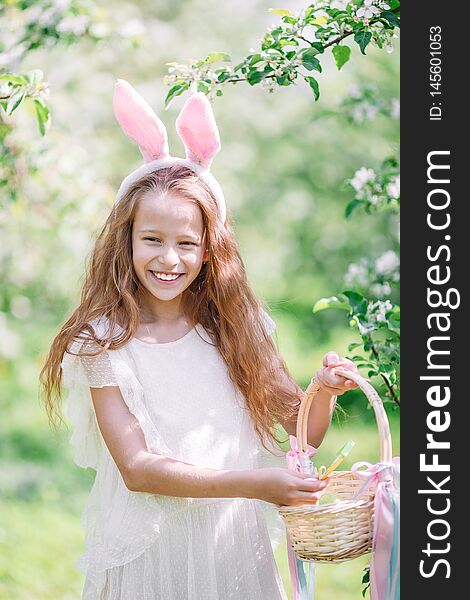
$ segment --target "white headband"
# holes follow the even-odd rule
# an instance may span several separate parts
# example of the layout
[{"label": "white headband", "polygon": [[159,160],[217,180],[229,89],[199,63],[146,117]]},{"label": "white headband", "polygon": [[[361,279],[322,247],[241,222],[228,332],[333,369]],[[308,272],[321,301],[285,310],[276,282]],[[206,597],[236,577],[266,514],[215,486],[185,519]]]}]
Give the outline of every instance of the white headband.
[{"label": "white headband", "polygon": [[116,198],[116,204],[135,182],[152,172],[178,164],[189,168],[210,188],[216,200],[220,219],[223,224],[226,220],[226,205],[221,187],[209,170],[213,159],[220,149],[220,137],[211,105],[204,94],[200,92],[190,96],[181,110],[176,122],[176,130],[184,145],[186,154],[186,159],[171,156],[169,152],[166,128],[150,106],[126,80],[118,79],[115,86],[113,102],[115,116],[126,134],[138,144],[145,163],[125,177],[120,186]]}]

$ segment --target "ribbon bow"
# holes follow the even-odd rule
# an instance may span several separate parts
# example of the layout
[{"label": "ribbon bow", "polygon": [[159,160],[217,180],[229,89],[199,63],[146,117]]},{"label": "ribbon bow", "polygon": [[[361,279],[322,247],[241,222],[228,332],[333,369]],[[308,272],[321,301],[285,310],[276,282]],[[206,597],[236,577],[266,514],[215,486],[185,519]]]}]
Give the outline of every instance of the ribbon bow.
[{"label": "ribbon bow", "polygon": [[289,435],[290,446],[291,448],[286,454],[287,467],[292,471],[313,474],[313,466],[310,459],[317,453],[317,449],[311,445],[307,445],[307,451],[298,450],[297,439],[294,435]]}]

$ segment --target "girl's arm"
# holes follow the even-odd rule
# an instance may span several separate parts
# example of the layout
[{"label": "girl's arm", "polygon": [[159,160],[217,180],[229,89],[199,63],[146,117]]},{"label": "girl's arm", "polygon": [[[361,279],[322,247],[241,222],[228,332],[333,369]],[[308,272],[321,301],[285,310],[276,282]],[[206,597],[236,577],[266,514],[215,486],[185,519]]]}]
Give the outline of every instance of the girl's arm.
[{"label": "girl's arm", "polygon": [[[346,391],[353,389],[357,386],[354,382],[343,377],[335,375],[331,369],[340,365],[357,372],[357,367],[353,362],[347,359],[339,357],[335,352],[328,352],[323,358],[323,367],[318,370],[314,378],[321,388],[315,396],[309,412],[307,428],[307,443],[318,449],[323,440],[327,430],[330,425],[336,402],[337,396],[342,394]],[[296,435],[296,420],[281,423],[286,431],[292,435]]]},{"label": "girl's arm", "polygon": [[[330,425],[336,402],[337,396],[332,394],[325,389],[321,389],[316,395],[313,401],[309,412],[307,428],[307,443],[317,448],[321,445],[327,430]],[[293,420],[282,421],[281,424],[287,433],[296,436],[296,419]]]},{"label": "girl's arm", "polygon": [[222,470],[200,467],[148,451],[143,433],[137,419],[130,413],[118,387],[107,387],[103,388],[90,388],[98,424],[107,447],[122,476],[124,482],[128,489],[134,492],[143,492],[171,496],[197,498],[256,498],[279,505],[287,505],[316,504],[327,483],[313,479],[306,474],[295,473],[286,469],[274,468],[247,470]]},{"label": "girl's arm", "polygon": [[119,387],[106,387],[102,388],[90,388],[98,424],[107,447],[122,476],[124,483],[129,490],[181,497],[240,497],[241,482],[235,477],[230,476],[231,472],[197,467],[169,457],[149,452],[139,422],[129,410],[122,397]]}]

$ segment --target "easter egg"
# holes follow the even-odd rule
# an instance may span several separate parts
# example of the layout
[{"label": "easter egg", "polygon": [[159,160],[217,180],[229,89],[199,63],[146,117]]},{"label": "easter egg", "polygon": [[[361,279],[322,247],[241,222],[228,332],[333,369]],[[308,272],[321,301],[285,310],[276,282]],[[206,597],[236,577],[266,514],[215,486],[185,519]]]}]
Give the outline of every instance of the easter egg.
[{"label": "easter egg", "polygon": [[330,494],[325,494],[321,496],[319,500],[319,504],[334,504],[340,502],[341,502],[341,498],[338,494],[332,493],[328,493]]}]

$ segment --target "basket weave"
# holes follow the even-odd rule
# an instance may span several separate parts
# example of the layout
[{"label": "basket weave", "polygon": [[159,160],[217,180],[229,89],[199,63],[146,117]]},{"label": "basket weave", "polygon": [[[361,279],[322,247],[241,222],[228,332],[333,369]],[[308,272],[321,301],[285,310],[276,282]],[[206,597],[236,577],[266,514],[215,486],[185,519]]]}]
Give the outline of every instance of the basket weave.
[{"label": "basket weave", "polygon": [[[341,497],[341,501],[333,504],[292,506],[276,506],[285,523],[294,552],[299,559],[306,561],[337,563],[358,557],[371,551],[374,519],[375,484],[361,494],[355,501],[351,499],[364,483],[364,479],[350,471],[334,471],[330,476],[324,493],[335,493]],[[375,389],[362,377],[355,372],[337,367],[335,373],[354,381],[364,393],[374,410],[379,433],[381,462],[390,462],[392,457],[392,445],[388,419],[381,400]],[[302,451],[307,451],[307,436],[308,414],[313,400],[320,387],[313,381],[307,389],[299,410],[296,432],[297,448]]]}]

